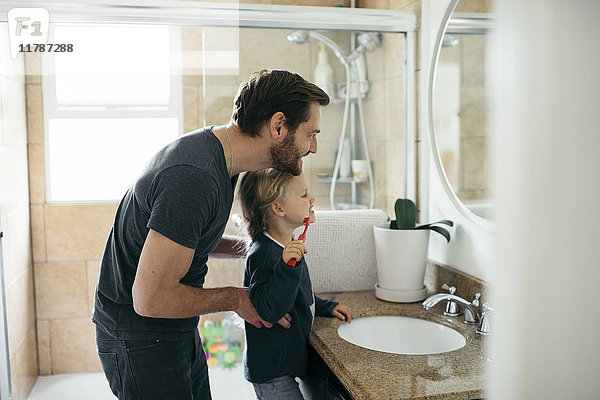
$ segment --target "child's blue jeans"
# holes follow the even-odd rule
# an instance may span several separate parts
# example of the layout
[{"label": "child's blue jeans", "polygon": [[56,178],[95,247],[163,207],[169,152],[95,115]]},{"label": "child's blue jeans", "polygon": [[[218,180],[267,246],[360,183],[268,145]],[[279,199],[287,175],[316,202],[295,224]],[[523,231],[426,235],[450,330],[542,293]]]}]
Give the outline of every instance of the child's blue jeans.
[{"label": "child's blue jeans", "polygon": [[253,383],[254,389],[258,399],[261,400],[304,400],[298,384],[294,377],[288,375],[276,378],[264,383]]}]

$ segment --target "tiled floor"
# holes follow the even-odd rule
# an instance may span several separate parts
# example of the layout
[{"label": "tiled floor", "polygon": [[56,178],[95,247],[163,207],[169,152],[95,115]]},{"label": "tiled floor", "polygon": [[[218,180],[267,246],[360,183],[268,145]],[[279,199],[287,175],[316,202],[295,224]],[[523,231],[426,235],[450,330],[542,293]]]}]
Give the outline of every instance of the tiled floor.
[{"label": "tiled floor", "polygon": [[[111,392],[102,373],[77,373],[73,374],[64,374],[39,376],[27,400],[80,400],[84,398],[88,400],[115,400],[116,398]],[[209,368],[212,398],[216,400],[250,400],[255,399],[251,384],[244,379],[241,364],[237,368],[229,370],[219,367]]]}]

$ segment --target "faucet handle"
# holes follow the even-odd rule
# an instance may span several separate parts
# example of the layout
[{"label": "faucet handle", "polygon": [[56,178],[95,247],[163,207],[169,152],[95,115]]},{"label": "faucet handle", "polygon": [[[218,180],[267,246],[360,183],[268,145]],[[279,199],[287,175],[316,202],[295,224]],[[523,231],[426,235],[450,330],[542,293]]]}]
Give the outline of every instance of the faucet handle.
[{"label": "faucet handle", "polygon": [[448,291],[452,294],[454,294],[454,291],[457,289],[453,286],[450,286],[446,283],[444,283],[440,288]]},{"label": "faucet handle", "polygon": [[[448,300],[446,304],[446,308],[443,314],[447,316],[451,316],[453,317],[461,315],[461,311],[456,302],[452,300]],[[457,289],[453,286],[449,286],[449,285],[445,283],[442,285],[442,289],[447,290],[450,294],[454,295]]]},{"label": "faucet handle", "polygon": [[480,302],[481,293],[476,293],[473,302],[472,300],[472,305],[479,308]]},{"label": "faucet handle", "polygon": [[481,293],[476,293],[474,300],[470,303],[474,308],[464,307],[464,322],[471,324],[476,324],[480,322],[480,318],[477,311],[479,310]]},{"label": "faucet handle", "polygon": [[490,334],[490,330],[489,313],[491,311],[496,311],[486,302],[484,302],[482,306],[481,316],[478,328],[476,329],[476,333],[484,335],[486,335]]}]

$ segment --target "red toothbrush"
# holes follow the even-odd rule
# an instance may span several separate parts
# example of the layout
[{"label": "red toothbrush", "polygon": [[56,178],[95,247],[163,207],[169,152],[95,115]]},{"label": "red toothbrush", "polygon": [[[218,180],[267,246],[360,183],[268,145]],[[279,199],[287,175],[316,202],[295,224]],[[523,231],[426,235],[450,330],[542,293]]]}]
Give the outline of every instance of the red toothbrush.
[{"label": "red toothbrush", "polygon": [[[306,232],[310,222],[310,216],[305,218],[304,218],[303,222],[305,225],[305,227],[302,233],[302,234],[299,235],[298,240],[300,240],[304,241],[306,237]],[[295,267],[296,263],[297,262],[295,258],[291,258],[288,262],[288,266]]]}]

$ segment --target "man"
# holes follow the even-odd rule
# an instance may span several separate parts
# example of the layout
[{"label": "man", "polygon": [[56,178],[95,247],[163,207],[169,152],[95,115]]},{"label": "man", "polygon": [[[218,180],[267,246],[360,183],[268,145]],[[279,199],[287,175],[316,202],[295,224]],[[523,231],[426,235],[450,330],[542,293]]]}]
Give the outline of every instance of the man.
[{"label": "man", "polygon": [[[198,315],[221,311],[233,311],[256,327],[272,325],[260,318],[249,300],[246,288],[227,287],[210,289],[202,288],[207,269],[208,254],[219,256],[236,255],[233,238],[222,237],[231,208],[235,185],[240,172],[273,167],[298,175],[302,172],[302,157],[317,151],[316,136],[319,132],[320,107],[329,104],[329,98],[321,89],[296,74],[278,70],[264,70],[255,74],[241,86],[235,99],[231,123],[225,126],[207,127],[184,135],[160,150],[150,161],[141,175],[124,196],[118,208],[103,256],[92,319],[96,325],[98,353],[112,391],[120,399],[167,399],[172,400],[211,399],[206,361],[197,329]],[[284,327],[290,327],[289,316],[278,321]]]}]

